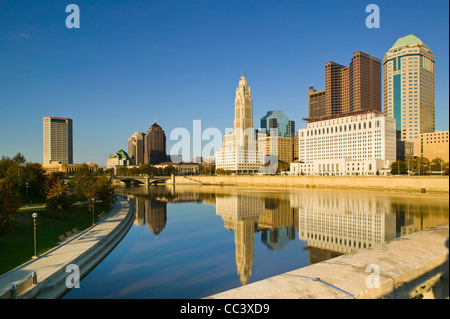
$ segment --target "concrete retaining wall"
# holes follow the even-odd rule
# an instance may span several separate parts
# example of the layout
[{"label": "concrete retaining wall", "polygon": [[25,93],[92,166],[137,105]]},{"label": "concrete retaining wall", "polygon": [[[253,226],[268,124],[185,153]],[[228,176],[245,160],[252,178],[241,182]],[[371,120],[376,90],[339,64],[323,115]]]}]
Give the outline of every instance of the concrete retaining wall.
[{"label": "concrete retaining wall", "polygon": [[288,188],[292,187],[307,188],[344,188],[388,190],[403,190],[421,192],[449,192],[449,176],[347,176],[337,176],[333,177],[321,176],[264,176],[260,175],[250,176],[241,175],[239,176],[189,176],[189,178],[182,176],[176,176],[175,181],[176,184],[193,184],[216,185],[228,185],[243,186]]},{"label": "concrete retaining wall", "polygon": [[449,266],[448,253],[449,223],[408,235],[376,246],[338,257],[293,271],[210,296],[206,299],[291,299],[295,298],[316,299],[369,299],[388,298],[393,299],[428,298],[448,298],[448,274]]}]

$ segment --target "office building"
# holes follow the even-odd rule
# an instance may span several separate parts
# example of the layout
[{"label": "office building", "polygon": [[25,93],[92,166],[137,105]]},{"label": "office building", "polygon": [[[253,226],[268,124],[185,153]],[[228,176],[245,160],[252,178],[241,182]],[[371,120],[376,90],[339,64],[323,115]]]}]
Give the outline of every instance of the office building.
[{"label": "office building", "polygon": [[[381,61],[378,59],[360,51],[353,54],[349,67],[333,62],[329,62],[325,63],[325,90],[317,92],[311,86],[308,93],[309,95],[309,114],[310,118],[317,118],[350,113],[367,110],[373,110],[381,112]],[[322,110],[320,106],[324,103]]]},{"label": "office building", "polygon": [[258,133],[258,149],[262,154],[267,155],[277,155],[278,159],[278,162],[289,163],[293,162],[293,138],[287,137],[274,136],[268,135],[264,133]]},{"label": "office building", "polygon": [[73,164],[73,119],[57,117],[43,117],[43,164],[58,163]]},{"label": "office building", "polygon": [[320,118],[325,116],[325,95],[326,91],[324,90],[319,91],[315,90],[313,86],[309,86],[308,97],[308,118]]},{"label": "office building", "polygon": [[153,165],[168,161],[167,160],[166,147],[166,137],[164,132],[160,126],[155,121],[153,125],[150,126],[144,137],[144,163]]},{"label": "office building", "polygon": [[114,168],[117,166],[126,166],[135,165],[135,159],[133,154],[129,154],[123,150],[122,149],[117,152],[113,154],[109,155],[107,162],[107,168]]},{"label": "office building", "polygon": [[362,111],[347,115],[338,115],[315,121],[309,121],[307,128],[299,130],[299,163],[291,163],[290,175],[372,175],[387,174],[390,170],[391,163],[396,160],[395,119],[386,117],[382,113],[374,111]]},{"label": "office building", "polygon": [[284,115],[282,111],[277,110],[275,111],[269,111],[265,116],[261,118],[261,129],[265,129],[266,133],[270,136],[270,131],[273,127],[278,129],[278,136],[283,137],[288,137],[293,138],[295,135],[295,121],[290,120]]},{"label": "office building", "polygon": [[419,155],[427,158],[431,161],[436,158],[441,158],[445,162],[449,162],[449,131],[437,131],[430,133],[424,133],[419,135],[417,144],[419,147]]},{"label": "office building", "polygon": [[55,163],[56,162],[48,164],[43,164],[42,167],[45,170],[46,174],[50,174],[54,172],[68,173],[69,174],[81,169],[87,169],[94,172],[97,172],[99,168],[97,164],[90,162],[83,164],[75,164]]},{"label": "office building", "polygon": [[133,154],[135,159],[136,165],[139,165],[144,164],[144,140],[145,134],[141,132],[135,132],[128,140],[128,152],[129,154]]},{"label": "office building", "polygon": [[239,173],[253,173],[258,172],[261,166],[262,157],[257,149],[257,145],[256,134],[254,129],[253,114],[253,109],[251,93],[251,89],[244,73],[240,79],[239,84],[236,90],[235,108],[234,131],[224,135],[224,139],[221,151],[216,153],[216,169],[221,169],[228,170]]},{"label": "office building", "polygon": [[[385,116],[396,118],[397,139],[404,141],[411,141],[416,143],[420,134],[434,132],[435,128],[435,58],[431,51],[420,39],[413,35],[408,35],[397,40],[385,55],[383,63],[384,71],[384,112]],[[419,156],[420,150],[420,146],[416,144],[414,150],[414,155]]]},{"label": "office building", "polygon": [[346,67],[333,62],[327,62],[325,65],[325,94],[326,106],[325,116],[350,113],[365,110],[375,110],[381,112],[381,61],[365,53],[359,51],[353,54],[350,65]]},{"label": "office building", "polygon": [[299,139],[298,135],[296,135],[293,140],[293,161],[298,161],[299,157]]}]

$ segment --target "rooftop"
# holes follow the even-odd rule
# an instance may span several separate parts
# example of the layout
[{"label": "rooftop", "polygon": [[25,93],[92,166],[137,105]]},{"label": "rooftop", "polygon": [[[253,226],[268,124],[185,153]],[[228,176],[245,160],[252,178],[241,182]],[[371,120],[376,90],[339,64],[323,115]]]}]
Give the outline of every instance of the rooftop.
[{"label": "rooftop", "polygon": [[418,44],[424,44],[419,38],[411,34],[409,35],[398,39],[391,48],[392,49],[403,46],[405,45],[410,46]]},{"label": "rooftop", "polygon": [[361,115],[372,113],[379,114],[377,115],[382,114],[380,111],[372,109],[368,109],[364,110],[358,111],[342,114],[337,114],[329,116],[318,118],[303,118],[303,120],[308,122],[309,123],[328,120],[333,119],[345,117]]}]

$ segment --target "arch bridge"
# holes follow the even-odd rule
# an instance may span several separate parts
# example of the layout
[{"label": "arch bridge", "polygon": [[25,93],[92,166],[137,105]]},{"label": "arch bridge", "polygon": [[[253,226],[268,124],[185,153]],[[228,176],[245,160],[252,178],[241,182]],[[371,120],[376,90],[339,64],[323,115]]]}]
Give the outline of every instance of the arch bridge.
[{"label": "arch bridge", "polygon": [[114,176],[110,177],[110,179],[112,183],[121,182],[125,183],[127,186],[131,184],[146,185],[144,186],[159,184],[164,183],[172,177],[168,176],[153,176],[144,175],[140,176]]}]

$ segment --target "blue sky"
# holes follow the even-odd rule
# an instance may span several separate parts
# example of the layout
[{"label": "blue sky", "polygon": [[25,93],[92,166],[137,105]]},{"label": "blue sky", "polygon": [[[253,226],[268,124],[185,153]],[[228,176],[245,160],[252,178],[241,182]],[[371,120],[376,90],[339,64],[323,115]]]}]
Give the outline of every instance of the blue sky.
[{"label": "blue sky", "polygon": [[[436,131],[449,129],[449,6],[448,1],[397,0],[393,1],[326,0],[310,1],[189,0],[151,1],[42,1],[0,0],[0,155],[13,156],[20,151],[29,161],[42,162],[42,116],[68,117],[74,119],[74,162],[79,163],[91,161],[104,165],[109,154],[127,148],[127,140],[136,130],[145,132],[155,120],[165,129],[169,150],[176,141],[170,141],[170,131],[181,126],[192,132],[193,120],[202,120],[202,128],[215,127],[222,131],[233,126],[235,91],[244,66],[252,89],[254,122],[256,127],[268,110],[281,110],[301,128],[308,111],[307,90],[311,84],[317,89],[324,89],[324,65],[328,60],[349,66],[353,52],[362,51],[381,59],[399,37],[414,34],[428,46],[436,57]],[[80,29],[68,29],[65,24],[66,16],[65,8],[72,2],[80,7]],[[380,7],[380,29],[368,29],[365,24],[366,16],[365,8],[372,2]]]}]

